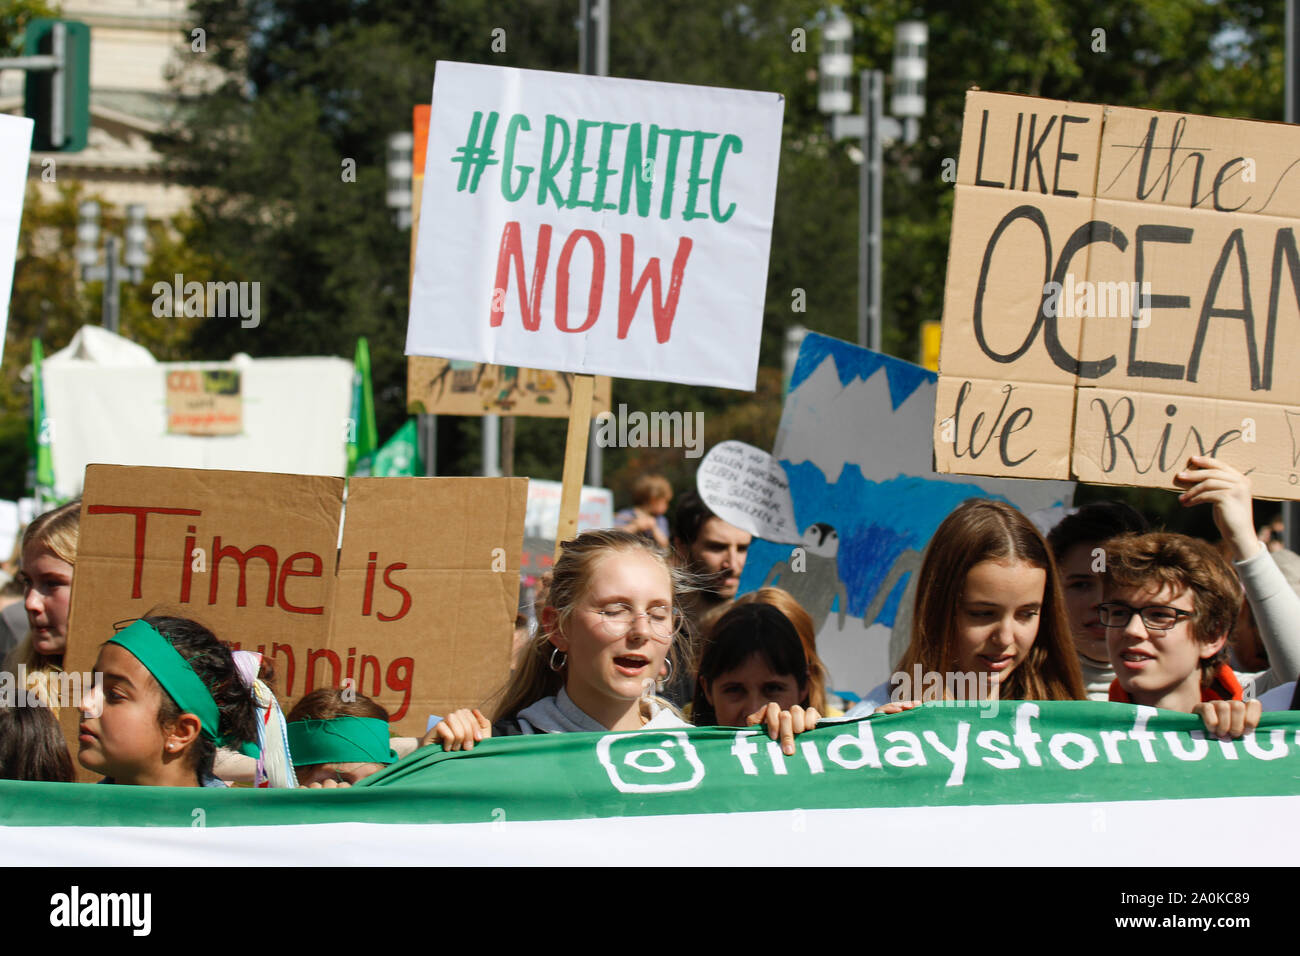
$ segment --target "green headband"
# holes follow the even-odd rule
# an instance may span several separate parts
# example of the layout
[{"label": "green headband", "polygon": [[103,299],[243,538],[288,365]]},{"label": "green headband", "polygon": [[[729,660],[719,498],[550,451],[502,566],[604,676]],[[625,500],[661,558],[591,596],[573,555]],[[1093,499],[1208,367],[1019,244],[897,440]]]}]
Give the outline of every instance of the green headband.
[{"label": "green headband", "polygon": [[218,731],[220,714],[219,709],[208,688],[186,660],[153,626],[140,618],[105,643],[115,643],[127,650],[150,672],[183,713],[192,713],[200,718],[202,734],[219,745],[221,741]]},{"label": "green headband", "polygon": [[311,719],[291,722],[286,726],[292,763],[297,767],[332,763],[370,763],[391,764],[399,758],[390,747],[389,726],[386,720],[349,716],[338,716],[331,719]]}]

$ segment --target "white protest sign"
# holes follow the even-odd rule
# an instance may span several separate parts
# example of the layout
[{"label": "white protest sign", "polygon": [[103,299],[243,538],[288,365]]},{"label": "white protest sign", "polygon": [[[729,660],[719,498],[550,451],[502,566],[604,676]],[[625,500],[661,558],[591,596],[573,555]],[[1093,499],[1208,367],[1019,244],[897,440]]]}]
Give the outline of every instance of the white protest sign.
[{"label": "white protest sign", "polygon": [[406,348],[408,354],[574,372],[754,390],[761,331],[784,102],[780,95],[439,61],[435,77]]},{"label": "white protest sign", "polygon": [[[560,482],[529,478],[525,523],[525,536],[547,538],[553,542],[557,533],[561,503],[562,486]],[[607,488],[583,485],[581,491],[577,528],[579,532],[591,529],[612,527],[614,523],[613,492]]]},{"label": "white protest sign", "polygon": [[13,276],[34,124],[31,119],[0,114],[0,355],[2,355],[7,323]]},{"label": "white protest sign", "polygon": [[702,499],[716,515],[729,523],[758,537],[775,542],[796,543],[802,540],[795,521],[793,503],[785,470],[773,456],[762,450],[739,441],[729,440],[716,445],[705,457],[697,473],[696,484]]}]

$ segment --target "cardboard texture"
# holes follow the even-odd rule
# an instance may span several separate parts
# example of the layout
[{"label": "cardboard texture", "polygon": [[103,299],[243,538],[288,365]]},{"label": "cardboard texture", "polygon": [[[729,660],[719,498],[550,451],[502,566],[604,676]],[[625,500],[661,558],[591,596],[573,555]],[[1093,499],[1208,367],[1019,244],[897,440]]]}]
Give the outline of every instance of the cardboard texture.
[{"label": "cardboard texture", "polygon": [[[408,359],[408,412],[415,414],[434,414],[475,416],[489,414],[541,417],[569,417],[575,374],[417,356]],[[596,376],[592,414],[611,410],[611,380],[606,376]]]},{"label": "cardboard texture", "polygon": [[[345,481],[339,478],[242,472],[94,465],[87,467],[66,665],[70,671],[91,672],[101,643],[114,633],[113,623],[146,615],[151,610],[197,618],[221,639],[264,654],[275,668],[274,687],[286,712],[309,690],[354,680],[358,692],[375,698],[391,713],[394,733],[423,735],[428,715],[484,703],[506,680],[518,593],[527,479],[441,478],[358,478],[350,481],[341,547],[339,529]],[[76,753],[76,709],[64,710],[64,727]]]},{"label": "cardboard texture", "polygon": [[1213,454],[1250,475],[1258,498],[1300,498],[1300,379],[1286,374],[1283,363],[1300,348],[1300,128],[1289,125],[1080,104],[973,91],[967,96],[945,297],[934,441],[935,468],[941,472],[1037,478],[1076,478],[1098,483],[1167,487],[1192,454]]}]

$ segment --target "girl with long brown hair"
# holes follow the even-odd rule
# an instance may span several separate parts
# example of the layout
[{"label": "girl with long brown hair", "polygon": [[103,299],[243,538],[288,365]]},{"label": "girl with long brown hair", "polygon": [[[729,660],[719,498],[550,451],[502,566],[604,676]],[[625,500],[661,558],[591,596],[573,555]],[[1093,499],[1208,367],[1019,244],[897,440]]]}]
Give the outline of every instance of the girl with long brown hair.
[{"label": "girl with long brown hair", "polygon": [[925,699],[1082,700],[1085,694],[1073,645],[1057,565],[1044,539],[1028,518],[1007,503],[985,499],[970,499],[955,509],[937,529],[927,549],[920,572],[910,643],[890,680],[874,691],[847,716],[862,716],[891,700],[893,710],[903,703]]}]

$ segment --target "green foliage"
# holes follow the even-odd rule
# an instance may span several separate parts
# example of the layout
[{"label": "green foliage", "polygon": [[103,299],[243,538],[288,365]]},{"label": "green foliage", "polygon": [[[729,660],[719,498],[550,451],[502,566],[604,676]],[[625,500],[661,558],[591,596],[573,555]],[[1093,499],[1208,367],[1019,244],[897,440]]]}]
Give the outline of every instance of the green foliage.
[{"label": "green foliage", "polygon": [[[31,385],[21,380],[21,372],[31,361],[32,342],[40,338],[48,355],[65,347],[82,325],[102,322],[103,282],[81,283],[73,253],[79,205],[86,198],[100,198],[101,250],[105,234],[124,235],[124,212],[104,203],[102,198],[89,196],[75,180],[60,183],[56,200],[43,200],[34,185],[28,187],[20,230],[3,364],[0,368],[0,464],[27,458],[26,436],[31,410]],[[194,224],[190,216],[178,217],[169,228],[160,223],[150,223],[148,244],[150,260],[141,283],[125,281],[119,287],[120,333],[148,349],[160,361],[176,361],[192,358],[190,342],[199,319],[153,315],[154,282],[171,284],[177,272],[188,276],[212,275],[211,258],[189,239]],[[24,468],[0,470],[0,497],[13,498],[22,495]]]},{"label": "green foliage", "polygon": [[16,57],[23,55],[23,36],[27,23],[36,18],[53,18],[61,16],[59,5],[47,3],[42,0],[3,0],[0,4],[0,58]]},{"label": "green foliage", "polygon": [[65,346],[79,327],[98,315],[97,302],[89,289],[79,287],[73,254],[78,204],[83,197],[77,185],[61,185],[57,201],[43,202],[35,186],[29,186],[24,203],[10,303],[3,365],[0,371],[4,384],[0,399],[0,409],[6,414],[27,414],[30,388],[19,380],[21,369],[30,363],[32,340],[41,337],[47,355]]}]

